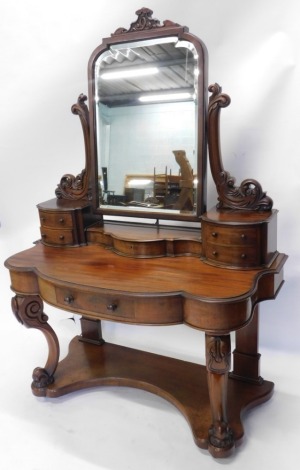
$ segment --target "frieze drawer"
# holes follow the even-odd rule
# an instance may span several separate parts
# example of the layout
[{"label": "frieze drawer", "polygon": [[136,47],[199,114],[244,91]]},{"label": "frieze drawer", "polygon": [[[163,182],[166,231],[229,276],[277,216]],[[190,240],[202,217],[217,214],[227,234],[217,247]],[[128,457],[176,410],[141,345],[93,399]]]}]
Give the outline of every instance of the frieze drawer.
[{"label": "frieze drawer", "polygon": [[82,312],[93,312],[114,318],[121,317],[123,318],[134,319],[134,299],[124,298],[119,296],[101,295],[90,292],[79,292],[75,290],[70,290],[62,288],[56,288],[56,296],[58,304],[62,306],[73,308]]},{"label": "frieze drawer", "polygon": [[[181,296],[143,297],[135,297],[105,294],[100,294],[96,292],[84,292],[74,289],[69,289],[61,287],[55,287],[54,297],[48,298],[50,290],[49,286],[43,291],[45,300],[49,300],[51,304],[54,303],[59,307],[79,313],[83,314],[88,313],[89,317],[108,319],[122,322],[148,324],[171,324],[182,323],[183,319],[183,308]],[[43,285],[47,284],[44,280]]]}]

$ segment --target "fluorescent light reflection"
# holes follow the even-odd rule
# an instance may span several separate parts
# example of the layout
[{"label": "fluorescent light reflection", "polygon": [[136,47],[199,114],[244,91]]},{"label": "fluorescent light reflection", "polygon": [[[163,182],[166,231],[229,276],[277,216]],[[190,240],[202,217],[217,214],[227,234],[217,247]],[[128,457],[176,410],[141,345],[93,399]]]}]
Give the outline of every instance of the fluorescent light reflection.
[{"label": "fluorescent light reflection", "polygon": [[128,186],[142,186],[147,185],[153,182],[149,179],[132,179],[128,182]]},{"label": "fluorescent light reflection", "polygon": [[191,99],[192,95],[189,93],[185,92],[183,93],[178,93],[164,94],[150,95],[146,95],[139,97],[139,101],[143,102],[160,101],[171,101]]},{"label": "fluorescent light reflection", "polygon": [[105,72],[101,74],[101,78],[105,80],[111,80],[123,78],[128,78],[146,76],[156,74],[159,72],[158,68],[154,67],[149,67],[147,68],[131,69],[115,71],[111,72]]}]

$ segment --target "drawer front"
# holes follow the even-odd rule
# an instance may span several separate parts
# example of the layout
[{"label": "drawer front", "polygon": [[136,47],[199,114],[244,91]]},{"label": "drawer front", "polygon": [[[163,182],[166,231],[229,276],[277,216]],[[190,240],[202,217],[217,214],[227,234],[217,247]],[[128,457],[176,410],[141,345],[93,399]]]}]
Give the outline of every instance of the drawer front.
[{"label": "drawer front", "polygon": [[206,258],[215,262],[216,263],[232,265],[239,267],[252,267],[256,266],[260,264],[260,256],[259,251],[256,246],[246,246],[242,247],[238,245],[219,245],[211,243],[207,243],[206,248]]},{"label": "drawer front", "polygon": [[114,237],[113,242],[113,250],[118,253],[133,257],[157,257],[164,256],[166,252],[166,241],[162,240],[151,242],[139,242],[122,240]]},{"label": "drawer front", "polygon": [[254,245],[258,243],[259,239],[259,228],[254,227],[250,227],[222,226],[211,224],[204,224],[204,236],[206,241],[212,243],[220,244],[237,245],[245,246],[246,245]]},{"label": "drawer front", "polygon": [[46,227],[57,228],[61,227],[64,228],[72,228],[73,226],[72,214],[68,212],[51,212],[40,210],[39,212],[41,224],[42,227]]},{"label": "drawer front", "polygon": [[66,245],[72,245],[74,242],[73,230],[63,229],[62,230],[49,228],[41,227],[41,236],[43,243],[51,245],[63,246]]},{"label": "drawer front", "polygon": [[118,296],[102,295],[86,292],[78,292],[75,290],[71,290],[64,288],[58,288],[57,286],[56,291],[57,304],[65,307],[67,306],[83,312],[92,312],[112,318],[121,318],[134,319],[134,300]]},{"label": "drawer front", "polygon": [[160,325],[175,324],[183,323],[183,305],[181,296],[143,297],[130,297],[119,295],[103,294],[78,290],[73,288],[61,287],[50,285],[47,281],[41,280],[40,285],[41,293],[44,299],[50,303],[59,307],[81,314],[86,314],[90,317],[127,323]]}]

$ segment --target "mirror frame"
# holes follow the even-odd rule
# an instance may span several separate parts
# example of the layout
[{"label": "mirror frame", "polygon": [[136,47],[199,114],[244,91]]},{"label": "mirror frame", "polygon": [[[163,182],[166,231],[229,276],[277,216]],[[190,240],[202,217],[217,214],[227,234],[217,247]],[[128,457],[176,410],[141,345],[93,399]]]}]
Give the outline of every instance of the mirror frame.
[{"label": "mirror frame", "polygon": [[[221,153],[219,131],[220,110],[230,105],[230,97],[222,92],[222,88],[216,83],[207,88],[208,58],[206,47],[200,39],[189,33],[188,28],[167,20],[161,25],[159,20],[152,18],[152,11],[147,8],[142,8],[136,12],[138,19],[130,25],[129,29],[119,28],[109,38],[103,39],[102,43],[95,49],[88,63],[89,95],[89,110],[85,103],[87,96],[81,94],[76,104],[71,109],[73,113],[79,116],[83,130],[85,149],[85,168],[76,176],[69,174],[63,175],[55,191],[57,199],[65,199],[73,201],[88,201],[95,215],[102,217],[108,215],[121,217],[142,218],[191,222],[199,222],[202,214],[206,211],[207,181],[207,146],[209,151],[210,168],[218,196],[217,208],[244,211],[268,211],[272,209],[273,201],[262,188],[259,182],[254,179],[246,179],[241,182],[240,186],[236,186],[234,177],[224,168]],[[94,75],[96,62],[101,53],[108,50],[112,45],[158,38],[164,38],[169,36],[176,36],[181,40],[186,40],[192,43],[197,51],[202,72],[198,76],[198,94],[202,99],[198,101],[197,140],[197,174],[202,176],[202,184],[201,191],[197,190],[197,205],[196,214],[165,213],[152,211],[122,210],[111,208],[107,209],[99,206],[98,165],[96,119],[95,104],[95,86]],[[207,106],[207,92],[212,93]]]},{"label": "mirror frame", "polygon": [[[170,220],[199,221],[201,215],[206,211],[206,203],[207,147],[206,131],[207,107],[207,51],[203,42],[189,32],[188,28],[167,20],[161,25],[159,20],[152,18],[152,11],[147,8],[142,8],[136,12],[138,19],[130,25],[129,29],[119,28],[108,38],[104,38],[101,43],[93,52],[88,63],[89,103],[90,138],[87,161],[87,169],[90,179],[91,198],[94,212],[107,215]],[[151,39],[165,38],[169,36],[174,36],[181,40],[185,40],[192,43],[198,55],[199,73],[197,82],[198,94],[196,127],[195,132],[197,139],[195,151],[197,166],[197,174],[202,175],[198,184],[196,195],[196,211],[191,214],[181,214],[177,211],[171,212],[139,210],[129,209],[118,210],[118,206],[107,208],[99,205],[98,170],[98,157],[95,100],[96,93],[95,84],[95,70],[96,62],[100,55],[113,45]],[[78,109],[72,110],[79,114]]]}]

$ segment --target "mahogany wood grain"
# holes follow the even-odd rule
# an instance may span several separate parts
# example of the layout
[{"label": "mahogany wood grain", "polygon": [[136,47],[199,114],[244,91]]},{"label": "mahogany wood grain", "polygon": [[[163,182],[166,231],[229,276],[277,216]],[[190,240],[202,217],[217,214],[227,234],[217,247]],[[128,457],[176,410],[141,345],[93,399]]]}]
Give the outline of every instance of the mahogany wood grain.
[{"label": "mahogany wood grain", "polygon": [[[48,360],[44,368],[38,367],[34,369],[32,389],[37,396],[54,396],[94,385],[107,384],[137,386],[157,393],[173,402],[186,416],[192,427],[196,443],[208,449],[214,457],[224,457],[230,454],[242,435],[240,418],[232,423],[228,409],[230,360],[230,332],[246,327],[248,332],[256,330],[258,324],[252,320],[253,310],[259,301],[275,297],[283,281],[283,266],[287,256],[278,254],[271,266],[253,270],[228,270],[206,264],[201,258],[194,257],[130,258],[118,255],[103,246],[95,245],[56,248],[37,243],[34,247],[10,257],[5,264],[10,271],[12,287],[16,294],[13,300],[13,309],[16,316],[25,326],[37,328],[46,336],[49,349]],[[194,414],[182,398],[185,386],[170,390],[166,386],[165,382],[157,381],[157,364],[152,362],[153,368],[151,380],[145,382],[141,369],[148,370],[149,361],[144,361],[144,353],[134,352],[136,364],[142,356],[140,369],[133,372],[127,369],[126,373],[120,377],[114,372],[116,365],[123,370],[124,351],[118,356],[111,372],[105,360],[103,366],[99,365],[100,356],[81,367],[80,361],[85,361],[82,346],[60,363],[68,364],[67,369],[59,366],[59,343],[43,312],[42,299],[57,307],[83,315],[81,344],[103,346],[100,319],[140,324],[162,324],[185,323],[206,332],[206,359],[208,399],[204,399],[200,391],[204,386],[203,381],[192,389],[191,396],[197,395],[205,404]],[[255,382],[253,375],[255,365],[250,357],[256,342],[252,339],[245,341],[245,335],[240,334],[235,354],[237,361],[233,377],[247,379],[246,361],[239,359],[246,351],[250,365],[249,382]],[[274,387],[259,379],[259,388],[237,407],[231,412],[239,415],[243,408],[256,404],[269,398]],[[176,367],[179,380],[191,391],[190,378],[178,363],[160,358],[158,362],[172,374],[172,369]],[[105,376],[98,370],[104,366]],[[199,422],[204,426],[198,434]],[[207,426],[208,414],[211,424]],[[203,423],[203,412],[206,417]]]},{"label": "mahogany wood grain", "polygon": [[[253,303],[259,301],[262,294],[266,298],[274,298],[282,282],[282,269],[286,256],[279,254],[270,268],[243,271],[233,270],[223,270],[204,263],[200,258],[186,257],[143,259],[138,260],[119,256],[100,246],[69,247],[58,249],[38,244],[32,248],[13,256],[6,261],[6,265],[11,271],[12,289],[17,293],[41,294],[42,298],[53,305],[93,317],[125,321],[130,323],[163,324],[184,322],[201,330],[220,332],[236,330],[247,324],[251,317]],[[115,303],[116,307],[113,311],[108,308],[111,303]],[[264,284],[263,294],[260,293],[260,283]],[[34,283],[34,274],[38,280]]]},{"label": "mahogany wood grain", "polygon": [[[211,414],[206,371],[206,367],[184,361],[107,343],[101,346],[81,342],[79,337],[75,337],[71,343],[68,355],[59,364],[57,368],[54,383],[43,389],[33,389],[33,393],[38,396],[58,397],[68,393],[86,388],[102,386],[127,386],[145,390],[158,395],[169,401],[183,413],[191,428],[195,442],[200,448],[207,449],[217,458],[221,452],[209,445],[208,433],[211,423]],[[241,416],[243,412],[269,399],[272,395],[274,386],[272,382],[266,381],[261,385],[250,385],[238,380],[228,379],[228,419],[234,436],[235,446],[240,445],[245,431],[241,421]],[[231,454],[231,447],[227,452],[223,449],[227,456]]]},{"label": "mahogany wood grain", "polygon": [[188,255],[199,256],[202,252],[201,233],[200,228],[188,229],[189,228],[167,227],[156,225],[146,225],[111,223],[98,223],[88,228],[86,234],[88,244],[98,244],[109,247],[116,253],[127,256],[141,258],[148,258],[168,256],[179,256]]},{"label": "mahogany wood grain", "polygon": [[[189,33],[187,28],[168,20],[161,24],[147,7],[137,11],[138,18],[128,29],[121,27],[94,50],[88,65],[89,109],[85,103],[87,97],[81,94],[71,111],[80,117],[84,135],[86,164],[80,175],[64,174],[56,190],[57,198],[38,205],[41,223],[42,240],[32,248],[10,257],[5,264],[10,272],[12,289],[16,294],[12,301],[13,311],[17,319],[27,327],[39,329],[47,340],[49,352],[45,366],[34,368],[32,388],[34,395],[54,397],[85,388],[103,385],[132,386],[158,394],[178,407],[189,422],[197,445],[208,450],[215,457],[227,457],[241,441],[244,432],[241,420],[242,412],[269,399],[273,391],[273,383],[265,381],[259,376],[258,326],[258,303],[276,296],[283,282],[283,267],[287,257],[277,252],[276,227],[277,211],[272,209],[273,202],[256,180],[246,179],[237,187],[234,178],[224,168],[220,152],[219,123],[220,109],[229,105],[230,99],[217,83],[208,88],[212,93],[207,107],[207,51],[202,41]],[[95,106],[95,97],[98,93],[94,71],[99,56],[113,45],[147,39],[166,38],[170,36],[190,42],[197,53],[198,68],[202,71],[197,77],[196,171],[198,182],[195,212],[124,210],[99,206],[98,153],[98,139]],[[205,332],[207,367],[105,343],[102,337],[101,319],[136,324],[165,325],[183,323]],[[43,309],[43,301],[59,308],[81,315],[82,336],[72,339],[68,356],[59,363],[59,342]],[[212,175],[219,196],[217,209],[206,212],[206,161],[207,141]],[[138,226],[134,224],[116,224],[104,222],[104,215],[156,218],[156,226]],[[198,228],[161,227],[159,219],[193,222]],[[233,369],[231,373],[231,357],[230,334],[234,330],[236,334]],[[183,185],[190,189],[190,180]]]}]

